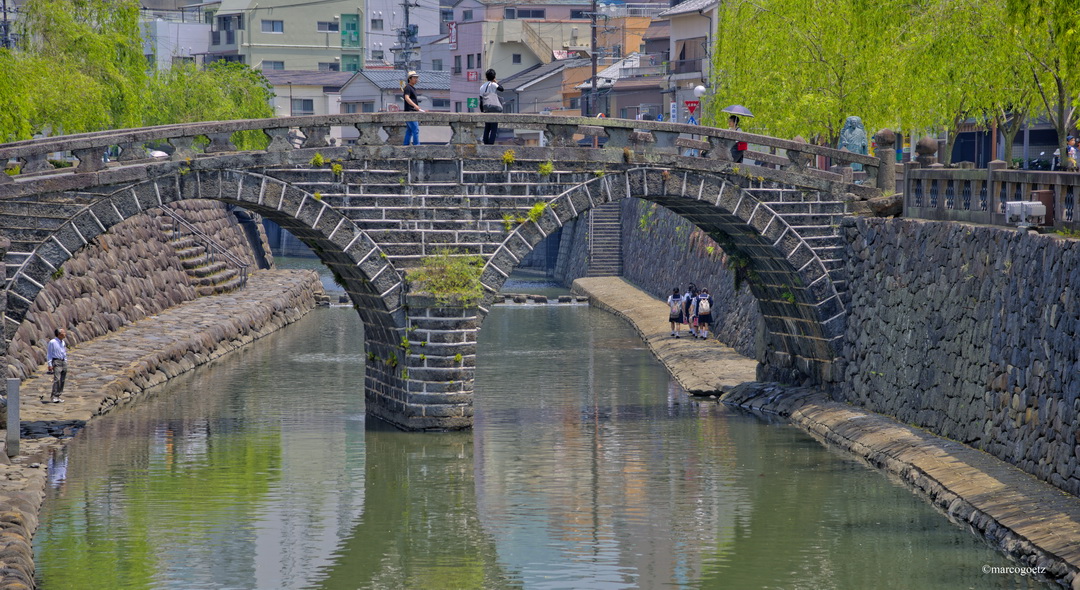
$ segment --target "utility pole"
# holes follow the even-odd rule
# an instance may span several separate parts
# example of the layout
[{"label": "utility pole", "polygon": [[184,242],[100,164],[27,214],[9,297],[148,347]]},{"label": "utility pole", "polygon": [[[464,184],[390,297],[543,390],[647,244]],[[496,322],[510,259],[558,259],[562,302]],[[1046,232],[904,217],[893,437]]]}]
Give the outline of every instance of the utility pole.
[{"label": "utility pole", "polygon": [[[417,41],[418,26],[410,24],[410,8],[420,5],[413,0],[403,0],[402,4],[404,17],[404,23],[403,28],[398,30],[398,37],[401,48],[400,50],[401,60],[399,65],[406,71],[412,69],[412,56],[414,52],[414,46]],[[414,69],[419,70],[418,66]]]},{"label": "utility pole", "polygon": [[14,45],[11,38],[10,31],[10,22],[8,16],[7,0],[0,0],[2,3],[2,21],[0,21],[0,48],[14,49]]},{"label": "utility pole", "polygon": [[592,116],[597,109],[595,103],[597,99],[597,80],[598,66],[597,43],[597,28],[598,6],[597,0],[592,0],[591,6],[591,91],[586,116]]}]

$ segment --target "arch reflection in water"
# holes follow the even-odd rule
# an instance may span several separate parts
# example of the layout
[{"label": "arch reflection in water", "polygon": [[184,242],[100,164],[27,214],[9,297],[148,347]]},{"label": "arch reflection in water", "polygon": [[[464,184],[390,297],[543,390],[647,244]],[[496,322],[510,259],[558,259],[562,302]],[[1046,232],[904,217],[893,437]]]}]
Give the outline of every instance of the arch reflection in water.
[{"label": "arch reflection in water", "polygon": [[294,326],[165,386],[151,399],[93,422],[69,446],[67,475],[51,490],[34,546],[43,590],[90,588],[306,588],[333,590],[364,588],[720,588],[1016,587],[1029,581],[982,573],[982,565],[1008,565],[987,546],[881,475],[830,451],[789,425],[769,424],[685,397],[628,326],[612,316],[584,306],[496,307],[484,324],[477,374],[477,421],[473,433],[411,434],[365,425],[362,391],[363,339],[356,315],[349,307],[318,310]]}]

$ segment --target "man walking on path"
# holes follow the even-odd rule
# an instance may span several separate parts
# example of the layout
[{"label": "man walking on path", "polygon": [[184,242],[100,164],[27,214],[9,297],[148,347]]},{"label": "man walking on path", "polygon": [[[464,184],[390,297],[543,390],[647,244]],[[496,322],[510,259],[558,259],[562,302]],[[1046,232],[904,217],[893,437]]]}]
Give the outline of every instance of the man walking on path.
[{"label": "man walking on path", "polygon": [[[407,82],[403,90],[404,112],[424,112],[419,106],[415,86],[419,79],[418,74],[414,71],[409,71],[407,77]],[[403,145],[417,145],[419,142],[419,121],[406,121],[406,131]]]},{"label": "man walking on path", "polygon": [[55,337],[47,343],[47,358],[48,370],[53,376],[53,383],[51,393],[51,403],[62,403],[61,397],[63,393],[66,380],[67,370],[66,362],[67,358],[66,344],[64,341],[66,337],[66,332],[63,328],[59,328],[54,331]]}]

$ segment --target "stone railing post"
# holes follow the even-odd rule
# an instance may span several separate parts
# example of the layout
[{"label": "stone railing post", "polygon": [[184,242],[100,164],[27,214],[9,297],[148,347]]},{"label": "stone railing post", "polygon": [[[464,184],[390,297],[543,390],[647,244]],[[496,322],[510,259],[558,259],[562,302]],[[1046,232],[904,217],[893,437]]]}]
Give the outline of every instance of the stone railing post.
[{"label": "stone railing post", "polygon": [[270,142],[266,149],[267,152],[282,152],[292,150],[294,146],[289,139],[290,128],[280,127],[282,128],[267,128],[262,131],[270,138]]},{"label": "stone railing post", "polygon": [[384,144],[379,133],[382,126],[372,123],[358,123],[354,126],[358,132],[357,145],[379,145]]},{"label": "stone railing post", "polygon": [[1002,187],[1004,182],[1003,172],[1008,169],[1008,164],[1001,160],[993,160],[987,164],[987,175],[986,184],[988,191],[988,208],[991,215],[992,223],[1004,223],[1004,204],[1001,198]]},{"label": "stone railing post", "polygon": [[314,148],[325,147],[330,145],[327,140],[330,130],[330,126],[306,126],[301,128],[305,138],[301,148]]},{"label": "stone railing post", "polygon": [[99,171],[105,169],[105,163],[103,159],[105,152],[103,148],[86,148],[82,149],[75,149],[71,151],[79,161],[78,167],[76,169],[78,173],[93,172]]},{"label": "stone railing post", "polygon": [[884,127],[874,137],[876,145],[875,154],[880,162],[877,177],[877,186],[885,196],[896,192],[895,155],[896,133],[890,129]]},{"label": "stone railing post", "polygon": [[932,137],[926,136],[919,140],[916,145],[916,151],[917,155],[916,160],[923,167],[929,167],[937,162],[936,154],[939,146],[938,141]]},{"label": "stone railing post", "polygon": [[904,201],[905,211],[910,211],[912,207],[922,207],[923,203],[915,201],[915,182],[921,182],[913,178],[912,171],[922,168],[922,165],[916,161],[906,161],[903,163],[904,169],[903,181]]}]

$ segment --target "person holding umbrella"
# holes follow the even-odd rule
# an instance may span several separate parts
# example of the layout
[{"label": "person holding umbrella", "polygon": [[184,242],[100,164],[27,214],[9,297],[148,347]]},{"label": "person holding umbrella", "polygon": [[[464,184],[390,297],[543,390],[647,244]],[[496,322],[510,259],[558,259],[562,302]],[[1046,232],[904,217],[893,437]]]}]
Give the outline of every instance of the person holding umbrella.
[{"label": "person holding umbrella", "polygon": [[[752,113],[746,107],[739,105],[731,105],[721,110],[730,115],[728,121],[728,129],[742,132],[740,125],[740,116],[753,117]],[[748,149],[747,142],[743,141],[738,141],[731,147],[731,158],[734,163],[741,163],[743,160],[743,154]]]}]

